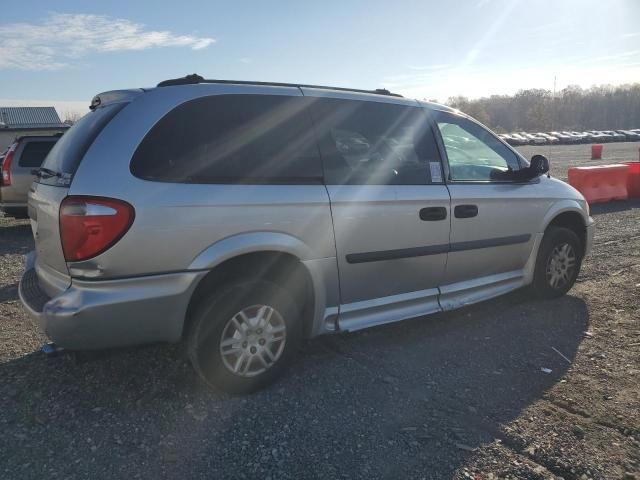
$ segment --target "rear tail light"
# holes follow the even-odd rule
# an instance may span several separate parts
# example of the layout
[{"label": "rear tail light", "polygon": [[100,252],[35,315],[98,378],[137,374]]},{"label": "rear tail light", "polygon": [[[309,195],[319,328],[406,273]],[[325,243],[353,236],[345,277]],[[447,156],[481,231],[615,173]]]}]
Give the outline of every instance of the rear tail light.
[{"label": "rear tail light", "polygon": [[129,204],[121,200],[99,197],[69,196],[64,199],[60,208],[60,231],[63,250],[66,261],[72,262],[85,260],[96,256],[113,246],[129,229],[134,219],[135,213],[134,208]]},{"label": "rear tail light", "polygon": [[1,173],[2,175],[2,180],[1,184],[4,186],[10,186],[12,182],[11,170],[11,166],[17,145],[17,143],[13,143],[10,147],[6,153],[4,160],[2,163]]}]

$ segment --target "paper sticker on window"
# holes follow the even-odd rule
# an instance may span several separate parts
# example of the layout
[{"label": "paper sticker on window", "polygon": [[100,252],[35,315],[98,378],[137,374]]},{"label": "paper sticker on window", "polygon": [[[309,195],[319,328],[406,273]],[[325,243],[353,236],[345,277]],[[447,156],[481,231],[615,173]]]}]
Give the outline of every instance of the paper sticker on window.
[{"label": "paper sticker on window", "polygon": [[434,183],[440,183],[442,182],[442,178],[441,167],[439,162],[430,162],[430,166],[431,182]]}]

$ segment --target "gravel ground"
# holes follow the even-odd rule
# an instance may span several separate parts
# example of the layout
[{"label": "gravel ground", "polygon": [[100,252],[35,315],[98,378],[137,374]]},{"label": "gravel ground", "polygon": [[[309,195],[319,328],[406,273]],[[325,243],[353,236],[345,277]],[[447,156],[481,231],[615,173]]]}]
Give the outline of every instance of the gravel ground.
[{"label": "gravel ground", "polygon": [[[22,268],[22,255],[33,247],[28,222],[0,218],[0,478],[109,478],[409,478],[640,479],[640,329],[637,312],[640,305],[640,200],[595,206],[592,211],[598,225],[594,247],[571,294],[553,301],[533,301],[522,290],[474,307],[349,334],[309,340],[291,371],[274,387],[247,397],[230,397],[201,387],[177,346],[160,345],[90,356],[45,358],[38,350],[45,338],[29,323],[19,304],[16,287]],[[585,146],[536,148],[551,157],[554,174],[566,168],[566,149],[589,149]],[[605,154],[625,144],[605,145]]]}]

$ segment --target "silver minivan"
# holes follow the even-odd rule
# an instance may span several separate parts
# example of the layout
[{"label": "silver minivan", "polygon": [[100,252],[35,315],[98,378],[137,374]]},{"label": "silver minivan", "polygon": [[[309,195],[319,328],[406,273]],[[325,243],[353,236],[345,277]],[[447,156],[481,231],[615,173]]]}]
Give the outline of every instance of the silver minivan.
[{"label": "silver minivan", "polygon": [[67,349],[95,349],[155,342],[185,342],[194,367],[207,383],[231,392],[249,392],[269,384],[290,364],[303,339],[329,333],[351,331],[469,305],[527,286],[543,299],[563,295],[571,288],[592,242],[594,229],[587,202],[574,188],[548,176],[547,158],[535,155],[530,162],[478,122],[452,108],[403,98],[383,90],[367,91],[287,84],[209,80],[191,76],[161,83],[155,88],[106,92],[94,98],[89,112],[61,138],[48,156],[29,194],[29,214],[37,248],[28,256],[19,291],[22,302],[53,342]]}]

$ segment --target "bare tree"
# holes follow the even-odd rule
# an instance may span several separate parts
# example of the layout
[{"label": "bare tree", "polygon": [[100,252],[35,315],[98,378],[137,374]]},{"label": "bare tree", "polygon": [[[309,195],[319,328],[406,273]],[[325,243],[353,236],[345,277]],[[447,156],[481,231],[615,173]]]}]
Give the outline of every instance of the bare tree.
[{"label": "bare tree", "polygon": [[74,124],[84,116],[80,113],[76,111],[71,111],[67,110],[63,112],[62,113],[62,117],[65,124],[72,125]]},{"label": "bare tree", "polygon": [[472,100],[459,96],[449,98],[447,104],[473,116],[490,127],[504,131],[515,131],[524,130],[532,132],[555,130],[625,129],[640,128],[640,84],[614,86],[606,85],[583,89],[578,86],[569,86],[557,93],[555,97],[551,91],[542,89],[519,90],[514,96],[496,95]]}]

